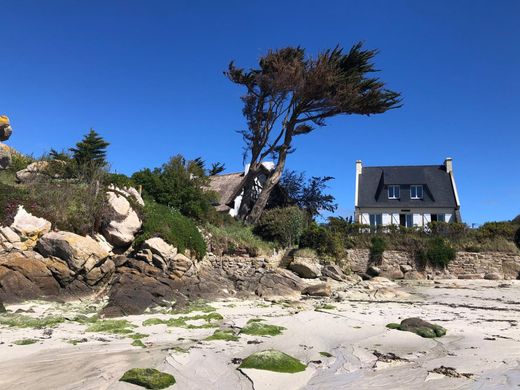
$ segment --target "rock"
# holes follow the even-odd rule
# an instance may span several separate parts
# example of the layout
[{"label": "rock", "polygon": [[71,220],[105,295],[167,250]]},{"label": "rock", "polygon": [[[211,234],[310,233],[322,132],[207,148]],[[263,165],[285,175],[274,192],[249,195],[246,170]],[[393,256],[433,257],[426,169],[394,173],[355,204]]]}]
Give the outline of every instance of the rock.
[{"label": "rock", "polygon": [[153,254],[151,250],[149,249],[142,249],[134,255],[134,258],[138,260],[144,261],[151,264],[153,259]]},{"label": "rock", "polygon": [[446,335],[446,329],[438,325],[432,324],[419,318],[408,318],[402,321],[398,329],[403,331],[407,331],[415,333],[422,337],[429,338],[440,337]]},{"label": "rock", "polygon": [[40,256],[33,252],[28,251],[23,253],[12,253],[5,256],[0,259],[0,300],[5,302],[8,301],[16,301],[22,299],[32,299],[58,295],[60,291],[60,285],[53,276],[51,272],[46,266],[45,260]]},{"label": "rock", "polygon": [[10,125],[9,119],[6,115],[1,115],[0,118],[0,141],[5,141],[9,139],[12,133],[12,129]]},{"label": "rock", "polygon": [[177,254],[177,248],[174,247],[165,242],[162,238],[158,237],[154,237],[147,240],[142,244],[141,248],[145,250],[149,250],[153,254],[157,255],[163,259],[167,263],[175,258]]},{"label": "rock", "polygon": [[411,265],[405,264],[401,264],[400,267],[401,272],[404,274],[405,274],[413,270],[413,267]]},{"label": "rock", "polygon": [[426,279],[426,276],[424,274],[417,271],[408,271],[410,272],[406,272],[404,276],[404,279],[409,280],[422,280]]},{"label": "rock", "polygon": [[370,276],[372,277],[376,277],[380,275],[381,271],[381,269],[375,266],[369,266],[366,273]]},{"label": "rock", "polygon": [[372,277],[366,273],[359,273],[360,278],[364,281],[370,280]]},{"label": "rock", "polygon": [[182,254],[177,254],[174,258],[170,263],[170,270],[174,272],[178,277],[180,277],[186,273],[193,265],[194,264],[192,260],[186,256]]},{"label": "rock", "polygon": [[297,257],[296,256],[290,264],[288,268],[299,276],[303,278],[318,278],[321,274],[321,269],[320,264],[316,262],[317,261],[311,258]]},{"label": "rock", "polygon": [[2,143],[0,143],[0,170],[4,170],[8,168],[11,164],[12,158],[11,148],[10,148],[6,145]]},{"label": "rock", "polygon": [[39,218],[34,216],[26,211],[23,206],[19,206],[13,222],[11,228],[19,234],[24,237],[35,239],[46,233],[48,233],[51,229],[51,223],[43,218]]},{"label": "rock", "polygon": [[0,241],[6,241],[12,244],[18,243],[22,242],[20,236],[16,233],[9,227],[0,227]]},{"label": "rock", "polygon": [[153,254],[152,257],[152,264],[158,268],[163,269],[161,270],[166,271],[168,267],[167,266],[164,259],[160,256],[156,254]]},{"label": "rock", "polygon": [[47,233],[40,238],[37,244],[37,248],[38,252],[47,257],[57,257],[67,262],[70,268],[76,272],[82,269],[89,271],[101,260],[105,259],[109,254],[100,244],[90,237],[85,237],[69,232],[63,232],[51,232]]},{"label": "rock", "polygon": [[346,279],[346,275],[343,272],[340,267],[334,264],[328,264],[324,266],[323,266],[321,271],[322,275],[329,277],[332,279],[339,281],[343,281]]},{"label": "rock", "polygon": [[0,314],[6,313],[8,311],[5,308],[5,307],[2,302],[1,300],[0,302]]},{"label": "rock", "polygon": [[143,206],[145,204],[143,199],[140,194],[135,188],[131,187],[130,188],[124,187],[123,189],[113,186],[115,185],[110,185],[108,189],[113,192],[119,193],[128,199],[132,198],[138,205]]},{"label": "rock", "polygon": [[108,278],[112,275],[115,270],[115,265],[112,260],[108,259],[100,266],[94,268],[87,273],[86,277],[86,281],[89,286],[93,286],[97,284],[101,281]]},{"label": "rock", "polygon": [[118,192],[109,191],[107,194],[109,207],[105,217],[108,222],[103,228],[102,231],[104,236],[108,242],[116,247],[125,247],[130,245],[135,238],[135,234],[140,230],[142,223],[135,210],[133,210],[127,198]]},{"label": "rock", "polygon": [[72,282],[76,274],[70,269],[65,261],[57,258],[52,257],[50,258],[45,258],[44,262],[46,266],[51,272],[56,280],[60,283],[60,285],[64,286]]},{"label": "rock", "polygon": [[96,233],[93,238],[98,242],[102,249],[109,253],[112,253],[113,247],[105,238],[104,236],[98,233]]},{"label": "rock", "polygon": [[466,274],[462,274],[458,275],[458,279],[483,279],[484,275],[485,274],[468,273]]},{"label": "rock", "polygon": [[327,297],[331,296],[332,292],[331,288],[330,287],[327,283],[320,283],[318,284],[306,287],[302,292],[303,295],[317,296],[322,297]]},{"label": "rock", "polygon": [[382,271],[379,275],[388,279],[393,280],[400,279],[404,279],[405,275],[401,270],[395,269],[394,270],[384,271]]},{"label": "rock", "polygon": [[501,280],[504,278],[499,273],[493,272],[489,272],[484,275],[484,279],[491,280]]},{"label": "rock", "polygon": [[35,161],[27,166],[26,168],[16,172],[16,177],[19,182],[24,183],[30,182],[35,180],[48,168],[49,164],[47,161]]}]

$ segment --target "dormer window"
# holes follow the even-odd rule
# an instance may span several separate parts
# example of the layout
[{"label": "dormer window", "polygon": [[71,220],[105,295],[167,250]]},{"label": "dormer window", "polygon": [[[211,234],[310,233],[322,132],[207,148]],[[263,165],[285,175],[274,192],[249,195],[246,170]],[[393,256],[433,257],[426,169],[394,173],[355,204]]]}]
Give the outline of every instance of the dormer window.
[{"label": "dormer window", "polygon": [[389,185],[388,188],[388,199],[399,199],[400,197],[400,186],[398,185]]},{"label": "dormer window", "polygon": [[410,190],[410,195],[411,199],[423,199],[423,186],[421,185],[411,185]]}]

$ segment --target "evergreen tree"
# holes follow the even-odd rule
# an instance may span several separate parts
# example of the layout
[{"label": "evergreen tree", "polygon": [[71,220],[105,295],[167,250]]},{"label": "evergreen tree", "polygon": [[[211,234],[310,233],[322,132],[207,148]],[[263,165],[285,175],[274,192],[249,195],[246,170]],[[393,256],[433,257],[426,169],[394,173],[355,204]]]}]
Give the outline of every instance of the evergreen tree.
[{"label": "evergreen tree", "polygon": [[109,145],[97,132],[92,129],[90,129],[89,133],[83,137],[83,140],[77,143],[75,148],[70,149],[73,155],[73,158],[79,167],[84,167],[95,168],[104,167],[107,165],[106,156],[106,150]]}]

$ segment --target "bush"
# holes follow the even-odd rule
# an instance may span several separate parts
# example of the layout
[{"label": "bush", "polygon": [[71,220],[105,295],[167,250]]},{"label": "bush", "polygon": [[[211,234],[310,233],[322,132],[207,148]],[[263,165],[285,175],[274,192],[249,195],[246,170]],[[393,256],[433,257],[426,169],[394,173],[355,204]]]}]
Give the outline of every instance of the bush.
[{"label": "bush", "polygon": [[518,225],[512,222],[506,221],[501,222],[488,222],[483,224],[478,230],[479,236],[482,238],[489,238],[493,239],[499,237],[505,238],[509,240],[513,240],[515,234],[518,227]]},{"label": "bush", "polygon": [[385,241],[382,237],[376,236],[371,239],[370,256],[371,261],[372,261],[379,264],[382,263],[384,250],[386,249],[386,243]]},{"label": "bush", "polygon": [[233,220],[222,226],[216,226],[208,223],[205,228],[210,235],[209,241],[211,246],[211,252],[218,254],[235,254],[238,252],[246,252],[252,256],[271,253],[274,248],[272,244],[263,240],[259,237],[253,234],[252,227],[244,225],[237,221]]},{"label": "bush", "polygon": [[435,267],[440,267],[444,268],[448,265],[450,261],[454,260],[456,256],[456,252],[443,238],[437,237],[432,239],[428,244],[427,248],[425,252],[426,258],[429,264]]},{"label": "bush", "polygon": [[343,256],[345,247],[340,234],[334,233],[327,228],[313,224],[307,229],[306,229],[301,238],[300,243],[300,248],[307,248],[315,250],[320,256],[329,256],[339,258]]},{"label": "bush", "polygon": [[176,247],[181,253],[187,249],[199,259],[202,259],[206,253],[206,245],[202,236],[194,223],[188,218],[184,216],[179,212],[167,206],[159,204],[150,199],[146,199],[143,214],[143,223],[142,232],[136,240],[136,245],[140,244],[146,240],[153,237],[160,237],[168,243]]},{"label": "bush", "polygon": [[273,241],[285,247],[287,247],[298,244],[305,227],[306,216],[304,212],[297,207],[292,207],[271,209],[264,212],[254,229],[254,233],[258,235],[265,240],[269,241]]},{"label": "bush", "polygon": [[520,226],[516,232],[514,239],[514,241],[517,247],[520,249]]}]

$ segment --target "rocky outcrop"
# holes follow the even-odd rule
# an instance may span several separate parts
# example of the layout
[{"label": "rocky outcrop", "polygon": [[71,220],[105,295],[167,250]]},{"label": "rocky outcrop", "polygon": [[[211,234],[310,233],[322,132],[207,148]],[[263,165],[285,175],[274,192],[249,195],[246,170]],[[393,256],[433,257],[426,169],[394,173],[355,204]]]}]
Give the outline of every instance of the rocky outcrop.
[{"label": "rocky outcrop", "polygon": [[0,252],[4,251],[19,250],[24,250],[25,246],[22,242],[20,236],[9,227],[4,227],[0,226]]},{"label": "rocky outcrop", "polygon": [[321,271],[323,276],[325,276],[340,282],[346,280],[347,278],[346,276],[338,265],[334,264],[328,264],[323,266]]},{"label": "rocky outcrop", "polygon": [[307,287],[303,289],[302,294],[305,295],[321,297],[327,297],[331,296],[332,292],[331,286],[326,283],[320,283],[318,284],[312,285]]},{"label": "rocky outcrop", "polygon": [[69,232],[51,232],[42,236],[37,243],[37,249],[40,254],[47,257],[56,257],[65,261],[72,271],[76,272],[82,270],[89,271],[101,261],[108,257],[109,253],[96,241],[90,237],[85,237]]},{"label": "rocky outcrop", "polygon": [[35,242],[39,237],[51,230],[51,223],[43,218],[37,217],[26,211],[23,206],[19,206],[13,222],[11,225],[11,229],[18,233],[21,236],[27,239],[31,240]]},{"label": "rocky outcrop", "polygon": [[45,172],[49,165],[48,161],[35,161],[27,166],[26,168],[16,172],[16,177],[19,182],[23,183],[27,183],[35,180]]},{"label": "rocky outcrop", "polygon": [[11,148],[4,144],[0,142],[0,170],[2,170],[6,169],[11,165],[12,157],[12,153]]},{"label": "rocky outcrop", "polygon": [[143,201],[137,191],[134,190],[138,198],[128,192],[122,190],[114,189],[107,192],[108,202],[108,209],[105,216],[106,222],[102,232],[104,236],[110,244],[116,247],[127,247],[134,241],[136,233],[140,230],[142,223],[137,213],[132,207],[129,198],[135,199],[138,204]]},{"label": "rocky outcrop", "polygon": [[317,260],[312,258],[302,257],[295,257],[290,264],[288,268],[299,276],[303,278],[316,278],[321,276],[321,267]]},{"label": "rocky outcrop", "polygon": [[0,115],[0,141],[5,141],[9,139],[12,133],[12,129],[10,125],[10,122],[8,117],[4,115]]}]

